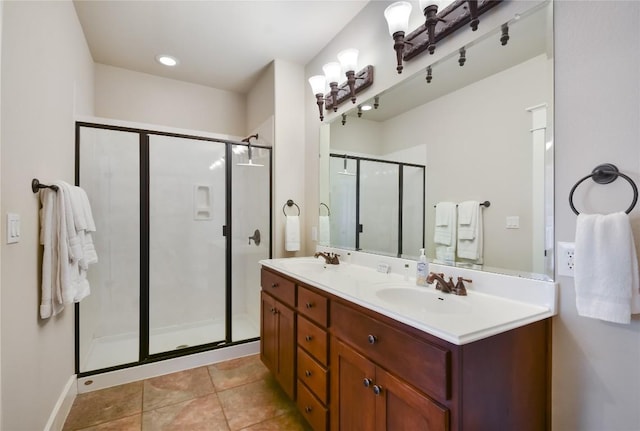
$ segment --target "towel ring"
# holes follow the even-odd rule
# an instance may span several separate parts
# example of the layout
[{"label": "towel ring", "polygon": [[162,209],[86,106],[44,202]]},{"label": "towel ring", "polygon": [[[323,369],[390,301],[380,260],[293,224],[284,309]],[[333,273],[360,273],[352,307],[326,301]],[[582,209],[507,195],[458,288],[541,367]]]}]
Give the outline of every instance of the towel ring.
[{"label": "towel ring", "polygon": [[286,217],[287,215],[285,211],[285,207],[288,206],[290,207],[295,205],[295,206],[298,210],[298,217],[300,214],[300,210],[299,206],[292,200],[290,198],[283,206],[283,213]]},{"label": "towel ring", "polygon": [[[328,214],[326,215],[330,216],[330,210],[328,206],[324,203],[320,203],[320,207],[322,207],[323,205],[327,210]],[[319,214],[321,210],[321,208],[319,208]]]},{"label": "towel ring", "polygon": [[596,166],[593,170],[592,173],[580,179],[572,188],[569,194],[569,204],[571,208],[576,215],[580,214],[576,209],[573,203],[573,194],[577,187],[583,182],[589,178],[592,178],[597,184],[608,184],[614,181],[619,177],[624,178],[632,187],[634,196],[631,204],[625,212],[627,215],[632,211],[636,204],[638,199],[638,190],[634,181],[628,176],[620,172],[616,166],[612,164],[607,163]]}]

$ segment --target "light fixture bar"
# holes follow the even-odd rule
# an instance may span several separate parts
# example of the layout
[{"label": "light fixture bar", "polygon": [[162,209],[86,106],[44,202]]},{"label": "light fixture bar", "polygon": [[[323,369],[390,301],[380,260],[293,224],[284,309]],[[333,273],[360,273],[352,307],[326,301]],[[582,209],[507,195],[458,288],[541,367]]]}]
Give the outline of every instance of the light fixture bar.
[{"label": "light fixture bar", "polygon": [[[325,95],[325,108],[327,111],[336,107],[345,101],[351,99],[351,91],[348,82],[345,82],[338,86],[336,97],[335,107],[334,102],[331,92]],[[355,75],[354,95],[358,93],[372,85],[373,81],[373,65],[368,65],[357,73]]]},{"label": "light fixture bar", "polygon": [[[438,17],[447,22],[440,21],[435,25],[435,29],[433,43],[437,44],[442,39],[453,33],[462,27],[472,22],[472,19],[467,0],[456,0],[441,11],[438,12]],[[423,24],[405,37],[405,45],[403,57],[405,61],[412,59],[429,48],[429,36],[426,28],[426,24]],[[492,8],[500,4],[503,0],[477,0],[477,7],[476,18]]]}]

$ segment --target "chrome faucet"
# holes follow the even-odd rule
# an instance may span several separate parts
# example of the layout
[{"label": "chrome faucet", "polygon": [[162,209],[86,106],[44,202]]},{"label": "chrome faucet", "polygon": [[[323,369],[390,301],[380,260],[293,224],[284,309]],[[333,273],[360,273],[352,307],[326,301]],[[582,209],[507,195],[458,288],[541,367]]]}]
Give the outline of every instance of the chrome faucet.
[{"label": "chrome faucet", "polygon": [[440,290],[444,293],[450,293],[454,291],[455,287],[453,283],[452,277],[449,277],[449,281],[445,281],[443,273],[438,273],[430,272],[427,278],[427,283],[431,284],[435,281],[437,282],[436,287],[437,290]]},{"label": "chrome faucet", "polygon": [[321,256],[325,259],[325,264],[337,265],[340,263],[338,259],[340,255],[334,253],[330,253],[318,252],[314,254],[314,257],[317,258]]}]

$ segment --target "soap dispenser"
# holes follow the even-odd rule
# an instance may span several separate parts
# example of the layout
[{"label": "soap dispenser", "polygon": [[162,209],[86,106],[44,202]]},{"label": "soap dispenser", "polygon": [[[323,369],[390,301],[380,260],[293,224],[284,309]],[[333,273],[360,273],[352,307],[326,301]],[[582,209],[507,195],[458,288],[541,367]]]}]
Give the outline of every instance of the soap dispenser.
[{"label": "soap dispenser", "polygon": [[428,266],[425,254],[424,253],[424,248],[420,249],[420,254],[417,265],[416,278],[416,284],[420,286],[427,286]]}]

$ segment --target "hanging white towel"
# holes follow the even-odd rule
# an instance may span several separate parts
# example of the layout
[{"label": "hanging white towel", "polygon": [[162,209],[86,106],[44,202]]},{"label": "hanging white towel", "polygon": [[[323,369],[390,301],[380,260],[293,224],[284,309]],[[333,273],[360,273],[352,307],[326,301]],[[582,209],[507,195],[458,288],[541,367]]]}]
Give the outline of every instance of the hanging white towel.
[{"label": "hanging white towel", "polygon": [[436,205],[435,218],[434,238],[436,259],[442,261],[449,263],[455,259],[456,237],[456,205],[452,202],[441,202]]},{"label": "hanging white towel", "polygon": [[330,246],[330,216],[319,216],[319,245]]},{"label": "hanging white towel", "polygon": [[478,215],[480,211],[480,206],[478,201],[467,201],[459,203],[458,207],[458,239],[472,240],[476,237],[478,228]]},{"label": "hanging white towel", "polygon": [[78,302],[90,293],[89,283],[86,277],[86,271],[89,264],[97,262],[97,257],[89,229],[95,230],[95,226],[86,194],[80,188],[72,186],[63,181],[56,181],[57,191],[46,189],[40,191],[40,198],[42,203],[40,240],[44,249],[43,258],[40,315],[43,319],[59,313],[69,303]]},{"label": "hanging white towel", "polygon": [[630,314],[640,313],[640,298],[638,274],[638,263],[634,241],[628,215],[623,212],[606,215],[595,215],[579,214],[576,223],[574,281],[576,292],[576,307],[579,315],[617,323],[630,324]]},{"label": "hanging white towel", "polygon": [[286,216],[285,227],[285,251],[300,251],[300,227],[299,216]]},{"label": "hanging white towel", "polygon": [[463,216],[463,220],[470,222],[467,224],[461,224],[460,219],[458,222],[458,230],[457,253],[460,258],[472,260],[478,264],[483,264],[483,214],[478,201],[466,201],[458,204],[458,210]]}]

